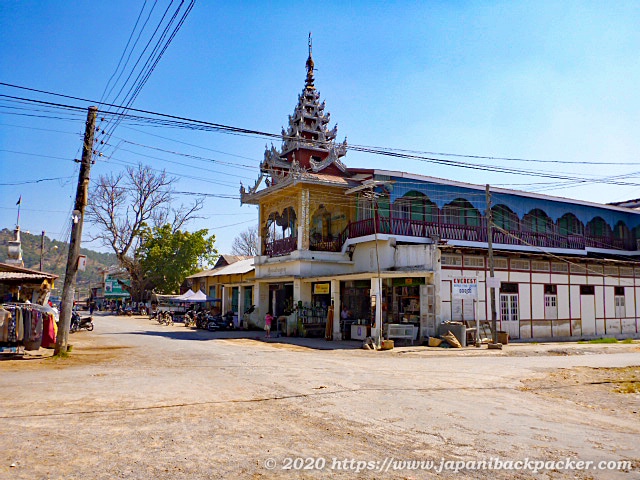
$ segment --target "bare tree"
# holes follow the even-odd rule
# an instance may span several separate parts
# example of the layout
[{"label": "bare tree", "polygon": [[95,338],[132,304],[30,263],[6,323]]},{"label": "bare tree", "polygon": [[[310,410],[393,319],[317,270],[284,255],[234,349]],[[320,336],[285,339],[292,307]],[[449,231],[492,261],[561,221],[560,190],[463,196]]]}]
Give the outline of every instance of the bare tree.
[{"label": "bare tree", "polygon": [[203,198],[196,198],[191,206],[180,205],[177,209],[173,207],[173,185],[177,179],[167,176],[165,171],[158,172],[150,167],[139,164],[137,167],[127,167],[125,172],[100,176],[96,187],[91,191],[87,208],[87,220],[99,230],[92,237],[101,241],[103,245],[110,247],[116,255],[121,266],[126,269],[131,277],[130,294],[134,300],[140,300],[144,291],[147,287],[136,253],[140,243],[142,230],[170,223],[174,232],[181,228],[189,220],[197,218],[196,213],[203,207]]},{"label": "bare tree", "polygon": [[231,253],[235,255],[241,255],[254,256],[259,255],[258,236],[258,226],[254,226],[248,228],[242,232],[234,239],[231,250]]}]

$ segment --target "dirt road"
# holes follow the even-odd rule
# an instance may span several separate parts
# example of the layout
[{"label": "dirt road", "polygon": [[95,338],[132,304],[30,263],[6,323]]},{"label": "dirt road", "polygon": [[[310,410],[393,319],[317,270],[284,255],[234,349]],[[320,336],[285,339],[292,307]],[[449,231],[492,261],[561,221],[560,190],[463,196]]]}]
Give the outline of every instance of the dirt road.
[{"label": "dirt road", "polygon": [[[532,478],[533,460],[565,463],[545,465],[535,478],[640,478],[640,397],[636,388],[640,379],[640,345],[508,345],[504,351],[468,349],[461,351],[409,347],[380,352],[355,349],[353,344],[298,340],[287,343],[261,341],[259,332],[242,335],[189,330],[180,324],[170,327],[157,325],[145,318],[98,316],[95,331],[72,334],[73,352],[69,358],[31,358],[0,362],[0,479],[29,479],[390,478],[431,478],[437,475],[444,478]],[[578,461],[610,462],[614,469],[576,469]],[[470,462],[494,460],[482,470]],[[617,461],[630,462],[618,469]]]}]

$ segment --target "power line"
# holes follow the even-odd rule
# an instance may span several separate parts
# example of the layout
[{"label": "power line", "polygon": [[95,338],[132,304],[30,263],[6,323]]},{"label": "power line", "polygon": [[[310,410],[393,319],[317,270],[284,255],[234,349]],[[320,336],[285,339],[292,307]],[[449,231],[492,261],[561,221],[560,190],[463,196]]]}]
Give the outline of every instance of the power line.
[{"label": "power line", "polygon": [[67,157],[60,157],[48,155],[39,154],[28,152],[23,152],[11,150],[4,149],[0,149],[0,152],[12,153],[13,154],[31,156],[61,160],[70,161],[76,161],[73,159],[71,159]]},{"label": "power line", "polygon": [[137,38],[130,51],[126,61],[119,75],[111,89],[106,93],[107,89],[113,78],[117,73],[122,63],[124,57],[130,44],[132,38],[137,28],[138,24],[146,6],[146,0],[144,0],[143,4],[123,51],[114,72],[106,84],[101,97],[101,101],[105,99],[109,95],[110,95],[113,89],[120,79],[125,69],[141,35],[155,7],[156,3],[154,2],[144,23],[142,26]]},{"label": "power line", "polygon": [[12,186],[19,185],[32,184],[44,182],[46,181],[65,180],[72,178],[74,178],[73,176],[70,176],[66,177],[46,178],[36,179],[38,180],[33,180],[18,182],[4,183],[0,183],[0,186]]},{"label": "power line", "polygon": [[[593,180],[569,175],[542,171],[518,169],[493,165],[471,164],[458,161],[404,153],[390,149],[379,149],[375,147],[347,146],[348,149],[360,152],[439,164],[446,166],[517,175],[527,175],[559,180],[583,183],[604,183],[616,185],[637,186],[636,184],[617,180],[615,177],[611,179],[597,179]],[[140,121],[160,122],[165,126],[216,131],[227,133],[282,139],[282,135],[235,127],[221,124],[143,110],[131,108],[127,110],[152,115],[152,118],[114,112],[101,112],[102,116],[117,115],[121,117],[133,118]],[[0,85],[16,88],[85,101],[89,100],[5,83],[0,81]],[[638,172],[633,172],[624,176],[638,175]],[[111,107],[124,108],[121,106],[106,104]],[[42,102],[51,105],[51,102]]]}]

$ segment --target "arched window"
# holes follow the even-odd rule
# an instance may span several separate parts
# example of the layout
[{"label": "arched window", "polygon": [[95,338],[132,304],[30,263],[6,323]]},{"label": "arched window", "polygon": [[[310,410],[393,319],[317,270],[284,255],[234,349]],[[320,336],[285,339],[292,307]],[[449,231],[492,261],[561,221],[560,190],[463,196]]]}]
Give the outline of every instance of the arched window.
[{"label": "arched window", "polygon": [[586,226],[587,236],[594,237],[612,237],[613,233],[611,228],[603,218],[598,216],[589,221]]},{"label": "arched window", "polygon": [[508,207],[504,205],[497,205],[492,208],[493,223],[499,227],[505,230],[510,231],[519,231],[519,220],[517,215]]},{"label": "arched window", "polygon": [[398,199],[393,203],[392,210],[392,216],[395,218],[408,219],[427,222],[437,222],[437,206],[432,202],[422,193],[414,191],[410,191],[402,197]]},{"label": "arched window", "polygon": [[443,207],[444,221],[449,224],[473,226],[480,226],[481,222],[481,216],[479,211],[475,208],[467,200],[459,198],[453,201]]},{"label": "arched window", "polygon": [[288,207],[281,214],[277,212],[273,212],[269,214],[266,224],[263,228],[262,235],[265,241],[272,241],[284,238],[297,236],[297,220],[294,208]]},{"label": "arched window", "polygon": [[536,233],[553,233],[553,222],[549,216],[541,209],[533,209],[523,217],[522,225],[525,231]]},{"label": "arched window", "polygon": [[622,240],[628,243],[632,238],[630,229],[627,226],[623,221],[619,221],[616,225],[614,229],[614,237],[618,239]]},{"label": "arched window", "polygon": [[297,237],[297,220],[295,210],[291,207],[287,207],[277,219],[277,224],[282,230],[282,234],[283,238],[292,237]]},{"label": "arched window", "polygon": [[584,235],[584,226],[580,220],[572,213],[565,214],[557,221],[558,233],[565,236],[570,235]]}]

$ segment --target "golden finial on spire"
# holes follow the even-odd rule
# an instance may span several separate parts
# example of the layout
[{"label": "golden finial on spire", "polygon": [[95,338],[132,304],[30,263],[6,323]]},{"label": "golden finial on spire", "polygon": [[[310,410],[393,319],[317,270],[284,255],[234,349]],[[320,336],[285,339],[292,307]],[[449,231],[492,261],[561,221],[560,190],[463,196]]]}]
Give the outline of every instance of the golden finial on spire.
[{"label": "golden finial on spire", "polygon": [[309,31],[308,43],[309,51],[309,56],[306,63],[307,74],[306,83],[306,88],[314,89],[314,76],[313,78],[314,62],[312,56],[312,35]]}]

